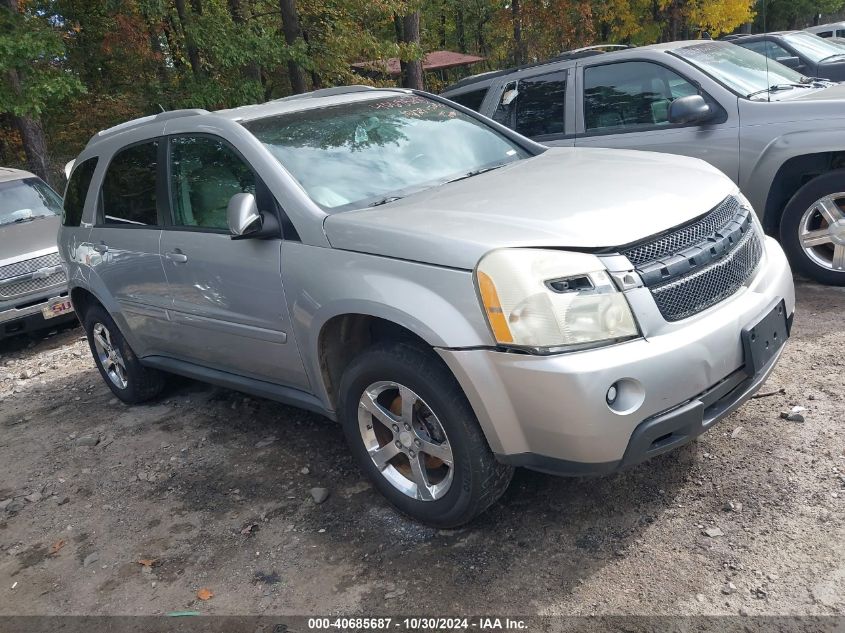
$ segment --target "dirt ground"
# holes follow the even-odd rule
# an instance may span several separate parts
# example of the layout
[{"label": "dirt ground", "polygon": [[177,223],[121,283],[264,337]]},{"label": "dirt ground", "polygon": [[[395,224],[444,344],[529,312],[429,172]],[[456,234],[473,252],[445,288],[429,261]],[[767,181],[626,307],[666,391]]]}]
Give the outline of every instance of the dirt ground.
[{"label": "dirt ground", "polygon": [[[597,479],[562,479],[520,470],[506,496],[470,527],[452,532],[428,529],[397,515],[361,477],[347,452],[339,427],[323,418],[285,406],[185,380],[177,381],[162,400],[147,406],[126,407],[113,398],[96,371],[79,327],[33,342],[18,339],[0,344],[0,614],[159,614],[188,609],[207,614],[702,614],[845,614],[845,416],[843,376],[845,317],[845,290],[800,283],[794,335],[779,366],[762,392],[784,392],[753,400],[691,445],[624,473]],[[803,423],[780,418],[795,405],[806,407]],[[328,500],[316,505],[309,490],[317,486],[330,489]],[[214,593],[206,602],[196,597],[203,587]]]}]

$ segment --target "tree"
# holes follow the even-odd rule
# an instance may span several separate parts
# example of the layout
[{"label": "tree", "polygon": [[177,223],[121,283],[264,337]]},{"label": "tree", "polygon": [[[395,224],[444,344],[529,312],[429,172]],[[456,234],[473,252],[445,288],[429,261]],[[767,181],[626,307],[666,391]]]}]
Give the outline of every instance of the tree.
[{"label": "tree", "polygon": [[[290,47],[294,47],[301,38],[301,30],[296,5],[296,0],[279,0],[284,36],[286,44]],[[295,59],[291,58],[287,63],[292,93],[296,94],[305,92],[307,88],[305,81],[305,77],[302,69]]]},{"label": "tree", "polygon": [[403,71],[403,87],[420,90],[424,89],[423,71],[420,48],[420,11],[413,11],[402,17],[402,35],[401,42],[405,45],[402,49],[403,53],[401,60]]},{"label": "tree", "polygon": [[17,0],[0,0],[0,50],[4,53],[0,58],[0,74],[4,78],[0,88],[0,112],[8,115],[19,134],[29,169],[44,180],[52,181],[45,136],[41,121],[41,115],[47,107],[60,103],[81,90],[83,86],[73,77],[63,72],[60,63],[65,53],[61,40],[39,16],[21,12]]}]

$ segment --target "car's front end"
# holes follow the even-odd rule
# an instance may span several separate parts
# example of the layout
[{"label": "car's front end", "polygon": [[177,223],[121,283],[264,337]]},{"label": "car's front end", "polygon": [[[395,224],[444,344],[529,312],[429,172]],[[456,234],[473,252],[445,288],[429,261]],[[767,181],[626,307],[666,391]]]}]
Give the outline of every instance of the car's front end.
[{"label": "car's front end", "polygon": [[[744,402],[770,374],[789,332],[795,302],[791,270],[778,243],[765,235],[753,209],[727,177],[699,160],[641,152],[555,149],[485,175],[382,207],[332,215],[325,226],[335,247],[472,270],[479,306],[490,330],[491,346],[473,342],[438,350],[467,395],[495,453],[501,461],[558,473],[605,473],[630,465],[689,441]],[[449,231],[435,231],[441,222],[448,222]]]},{"label": "car's front end", "polygon": [[2,170],[0,184],[0,306],[0,339],[28,332],[47,328],[75,318],[68,295],[66,277],[61,265],[56,242],[62,200],[42,181],[27,173]]},{"label": "car's front end", "polygon": [[[560,474],[602,474],[626,467],[684,444],[736,409],[760,387],[775,365],[790,330],[794,308],[794,292],[790,268],[778,243],[763,234],[744,198],[732,195],[704,216],[661,235],[597,255],[523,250],[517,259],[533,259],[531,263],[507,266],[482,260],[476,272],[480,297],[500,347],[486,350],[441,350],[442,355],[461,383],[482,422],[495,429],[498,457],[508,463]],[[513,274],[520,267],[527,274]]]}]

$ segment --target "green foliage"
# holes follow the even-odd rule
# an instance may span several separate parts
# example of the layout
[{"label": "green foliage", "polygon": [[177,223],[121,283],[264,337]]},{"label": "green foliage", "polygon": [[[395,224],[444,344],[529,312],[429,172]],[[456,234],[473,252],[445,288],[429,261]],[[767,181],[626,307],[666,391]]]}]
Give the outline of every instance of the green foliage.
[{"label": "green foliage", "polygon": [[[486,60],[472,67],[473,72],[503,67],[517,60],[529,62],[543,59],[567,49],[602,42],[641,44],[697,36],[704,29],[716,37],[754,18],[759,22],[764,1],[769,28],[809,25],[815,14],[843,10],[845,0],[516,0],[363,0],[295,0],[299,31],[290,45],[285,41],[279,0],[18,0],[23,10],[15,13],[1,8],[15,5],[14,0],[0,0],[0,113],[40,117],[57,161],[72,158],[95,131],[131,118],[179,107],[225,108],[290,95],[290,65],[300,68],[308,88],[354,83],[396,85],[391,77],[366,77],[353,73],[351,62],[399,57],[406,61],[423,58],[427,51],[445,49],[480,55]],[[402,17],[416,11],[421,12],[421,43],[400,43],[396,28]],[[0,132],[1,161],[18,161],[20,147],[4,118]],[[466,69],[427,74],[427,87],[435,91],[466,73]]]},{"label": "green foliage", "polygon": [[838,13],[845,9],[845,0],[760,0],[756,6],[755,31],[768,31],[804,28],[815,23],[814,17],[822,15],[821,23],[829,21]]},{"label": "green foliage", "polygon": [[40,116],[46,109],[57,106],[72,96],[81,92],[83,88],[79,80],[64,67],[65,48],[61,38],[40,16],[29,13],[15,13],[3,6],[0,10],[0,75],[5,79],[0,85],[0,112],[21,116]]}]

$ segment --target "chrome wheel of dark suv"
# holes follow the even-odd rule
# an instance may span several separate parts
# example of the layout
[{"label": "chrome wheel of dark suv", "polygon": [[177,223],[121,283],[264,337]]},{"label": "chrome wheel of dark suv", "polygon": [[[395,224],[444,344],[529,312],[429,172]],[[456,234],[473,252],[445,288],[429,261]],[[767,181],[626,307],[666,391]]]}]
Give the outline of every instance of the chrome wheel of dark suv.
[{"label": "chrome wheel of dark suv", "polygon": [[831,270],[845,272],[845,214],[842,209],[845,201],[845,191],[827,195],[816,201],[803,213],[799,228],[801,245],[808,258],[820,266]]},{"label": "chrome wheel of dark suv", "polygon": [[837,169],[815,177],[800,188],[786,206],[780,224],[780,240],[794,270],[821,283],[841,286],[845,285],[845,191],[842,184],[845,180],[845,169]]}]

